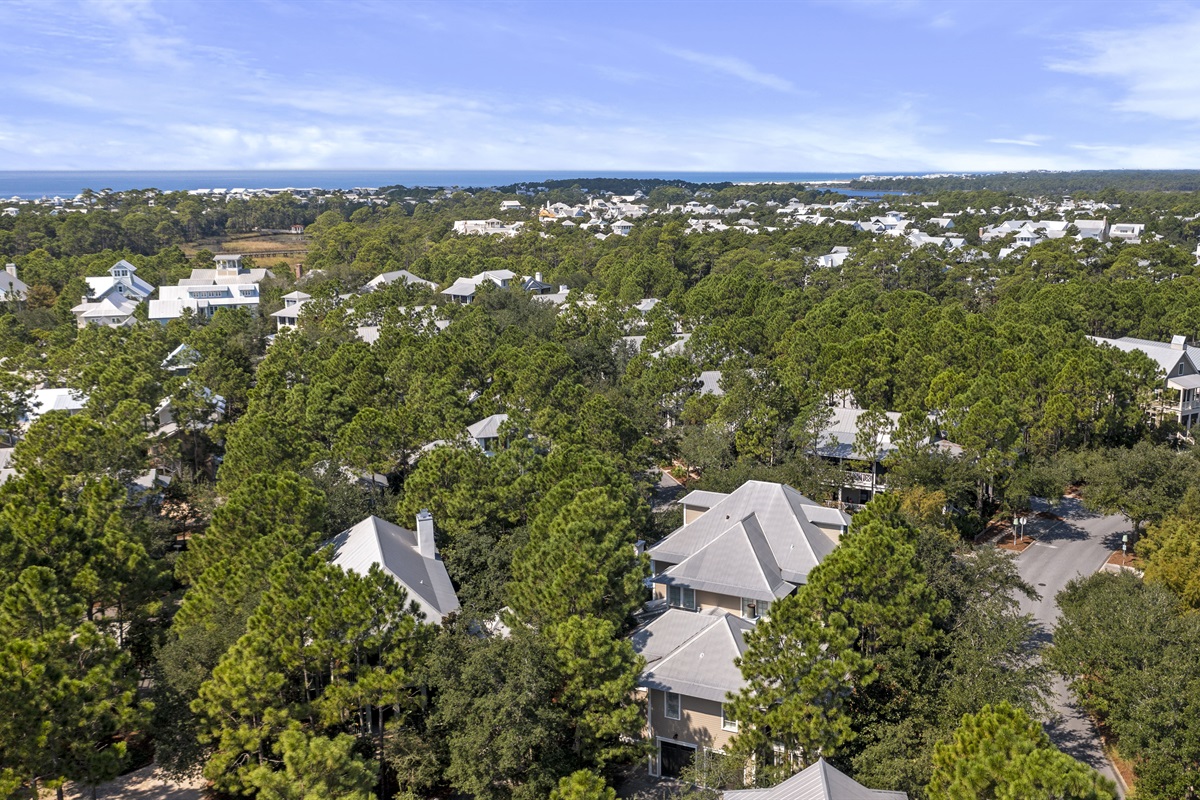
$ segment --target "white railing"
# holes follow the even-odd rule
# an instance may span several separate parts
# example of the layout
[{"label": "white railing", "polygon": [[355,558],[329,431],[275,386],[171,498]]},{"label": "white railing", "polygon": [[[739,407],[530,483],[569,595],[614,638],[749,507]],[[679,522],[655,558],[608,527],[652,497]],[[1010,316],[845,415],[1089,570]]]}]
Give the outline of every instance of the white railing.
[{"label": "white railing", "polygon": [[873,483],[871,474],[854,471],[845,471],[843,475],[842,485],[847,488],[867,489],[871,489],[873,484],[877,491],[886,491],[887,487],[887,483],[882,476],[876,476]]}]

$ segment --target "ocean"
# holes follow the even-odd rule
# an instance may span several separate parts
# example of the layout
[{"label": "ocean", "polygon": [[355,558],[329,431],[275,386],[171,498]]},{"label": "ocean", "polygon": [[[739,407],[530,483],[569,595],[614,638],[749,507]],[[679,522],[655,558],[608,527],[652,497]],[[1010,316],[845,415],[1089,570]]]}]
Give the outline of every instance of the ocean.
[{"label": "ocean", "polygon": [[549,170],[198,170],[194,171],[0,171],[0,199],[12,198],[73,197],[86,189],[119,191],[150,188],[166,191],[201,189],[321,188],[326,189],[374,188],[392,185],[436,187],[483,187],[508,185],[516,183],[579,178],[584,187],[588,177],[680,179],[693,182],[793,182],[844,181],[859,178],[861,173],[722,172],[620,171],[592,170],[559,171]]}]

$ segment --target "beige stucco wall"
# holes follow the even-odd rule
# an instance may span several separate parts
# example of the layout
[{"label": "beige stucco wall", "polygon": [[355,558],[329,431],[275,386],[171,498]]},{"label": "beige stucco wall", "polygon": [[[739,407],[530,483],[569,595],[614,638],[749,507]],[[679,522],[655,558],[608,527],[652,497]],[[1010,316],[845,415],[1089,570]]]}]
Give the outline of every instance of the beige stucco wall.
[{"label": "beige stucco wall", "polygon": [[740,616],[741,612],[741,598],[724,595],[703,591],[696,591],[695,594],[698,610],[705,611],[715,607],[727,612]]},{"label": "beige stucco wall", "polygon": [[[702,591],[695,591],[695,598],[698,611],[705,611],[717,608],[741,616],[741,598]],[[665,599],[667,595],[667,586],[663,584],[653,584],[653,598],[658,599]]]},{"label": "beige stucco wall", "polygon": [[709,510],[708,509],[685,505],[683,508],[683,524],[686,525],[696,520]]},{"label": "beige stucco wall", "polygon": [[681,743],[722,750],[735,733],[721,729],[721,703],[682,695],[680,720],[668,719],[665,715],[665,693],[657,690],[650,690],[650,735],[652,743],[658,737],[675,740]]},{"label": "beige stucco wall", "polygon": [[841,526],[834,527],[817,524],[813,525],[816,527],[832,540],[835,544],[839,543],[842,530]]}]

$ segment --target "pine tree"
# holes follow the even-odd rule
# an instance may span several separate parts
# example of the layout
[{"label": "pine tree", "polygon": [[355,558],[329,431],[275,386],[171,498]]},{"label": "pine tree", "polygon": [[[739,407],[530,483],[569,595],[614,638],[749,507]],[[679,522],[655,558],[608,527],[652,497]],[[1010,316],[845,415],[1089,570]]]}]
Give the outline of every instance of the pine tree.
[{"label": "pine tree", "polygon": [[550,800],[615,800],[616,796],[615,790],[607,785],[603,777],[589,770],[579,770],[561,779],[556,788],[550,793]]},{"label": "pine tree", "polygon": [[295,725],[281,734],[274,750],[284,769],[277,770],[265,765],[252,769],[247,776],[247,784],[255,789],[260,800],[374,800],[373,788],[376,781],[376,772],[373,763],[355,754],[355,738],[343,733],[332,738],[308,733]]},{"label": "pine tree", "polygon": [[929,800],[1113,800],[1116,796],[1112,783],[1095,771],[1055,748],[1039,724],[1022,711],[1003,703],[995,706],[987,705],[977,714],[966,714],[950,741],[938,744],[933,752],[934,774],[927,788]]},{"label": "pine tree", "polygon": [[627,743],[636,738],[644,723],[646,709],[636,700],[635,688],[645,660],[635,654],[629,641],[619,637],[615,626],[611,621],[590,617],[571,617],[547,633],[554,644],[557,661],[564,683],[559,695],[570,713],[575,753],[587,764],[602,768],[611,761],[628,758],[637,751]]},{"label": "pine tree", "polygon": [[557,509],[552,506],[535,520],[529,542],[517,551],[512,562],[513,580],[507,591],[509,603],[517,619],[536,626],[553,626],[573,616],[592,616],[608,620],[619,627],[623,626],[629,614],[640,604],[648,565],[646,559],[635,552],[636,532],[627,501],[606,488],[588,488]]}]

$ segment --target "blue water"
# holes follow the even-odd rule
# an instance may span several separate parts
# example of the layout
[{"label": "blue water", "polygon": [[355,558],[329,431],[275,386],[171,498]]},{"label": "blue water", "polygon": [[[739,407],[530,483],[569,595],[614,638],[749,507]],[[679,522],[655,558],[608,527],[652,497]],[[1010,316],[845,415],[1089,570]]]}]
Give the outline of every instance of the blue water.
[{"label": "blue water", "polygon": [[497,170],[199,170],[194,171],[0,171],[0,198],[73,197],[85,189],[119,191],[150,188],[166,191],[221,188],[303,188],[346,189],[395,185],[443,187],[483,187],[549,180],[580,179],[580,185],[586,187],[588,177],[680,179],[698,183],[711,182],[759,182],[776,181],[797,182],[853,180],[862,173],[607,171]]}]

